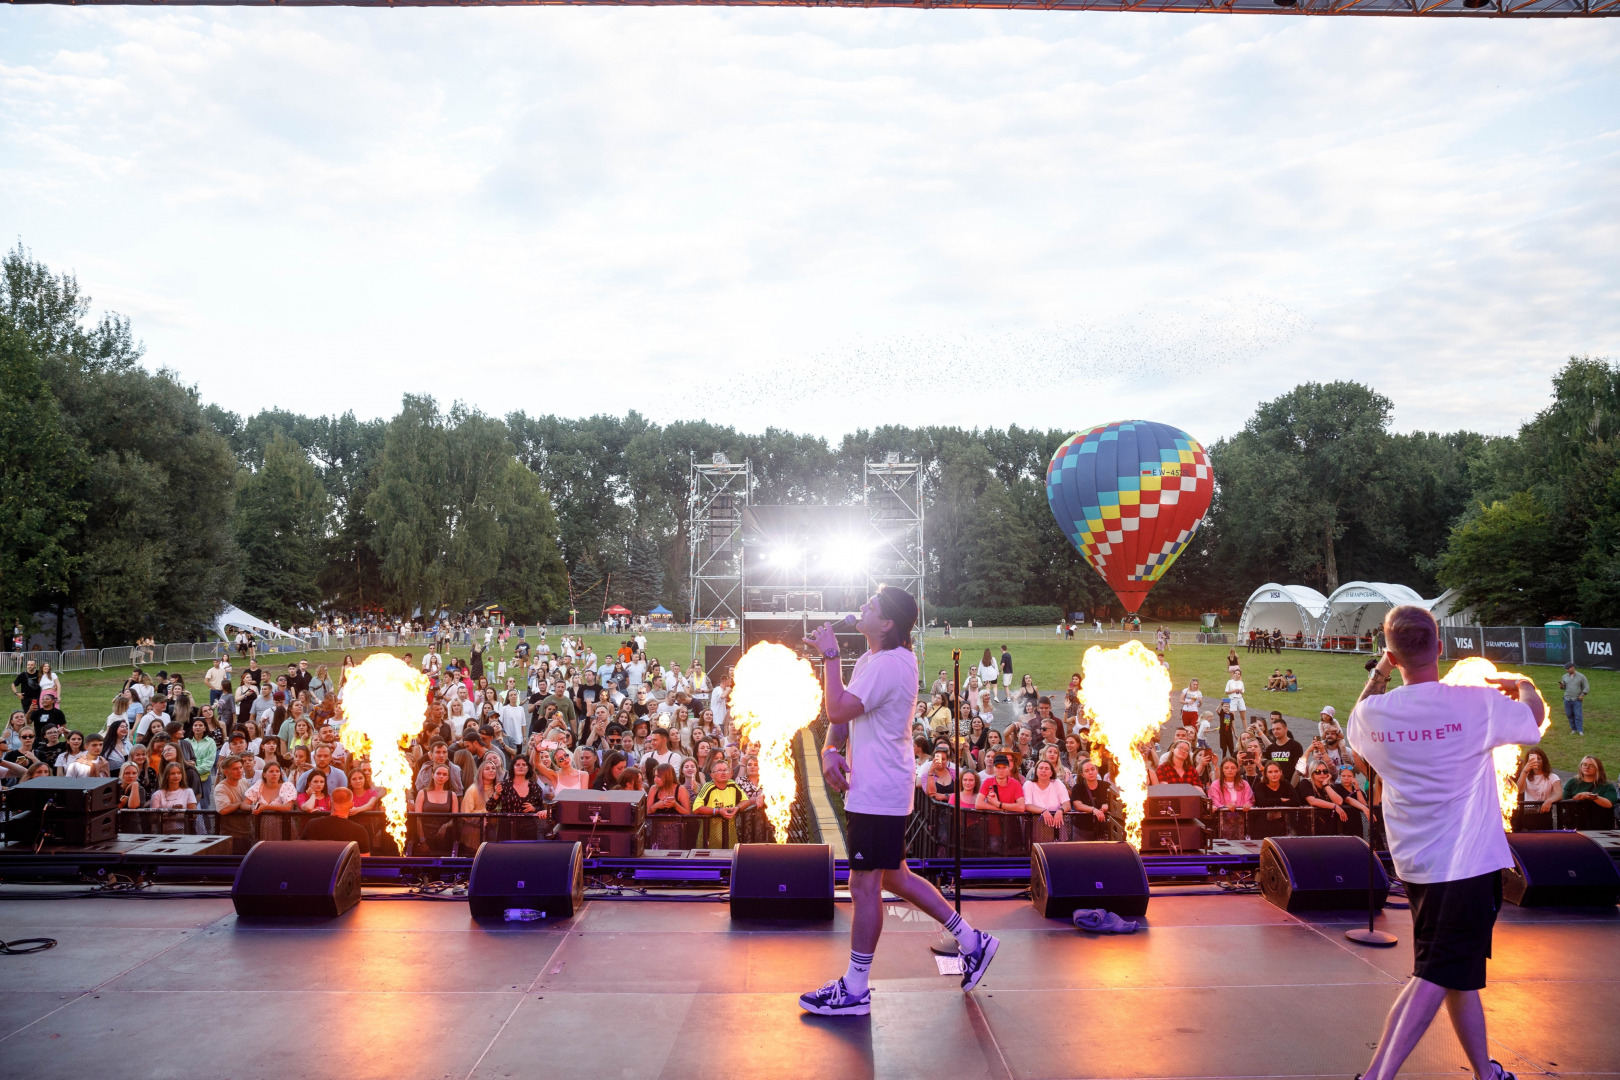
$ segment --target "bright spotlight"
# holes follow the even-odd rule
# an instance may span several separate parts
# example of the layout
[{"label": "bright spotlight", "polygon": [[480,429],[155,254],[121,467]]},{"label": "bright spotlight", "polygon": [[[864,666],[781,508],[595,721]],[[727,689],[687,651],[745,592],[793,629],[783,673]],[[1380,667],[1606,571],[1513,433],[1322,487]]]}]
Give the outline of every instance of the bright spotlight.
[{"label": "bright spotlight", "polygon": [[801,557],[800,551],[795,548],[783,546],[771,550],[767,555],[768,561],[778,566],[788,566],[798,563]]},{"label": "bright spotlight", "polygon": [[833,541],[821,552],[821,564],[824,568],[842,576],[858,576],[865,571],[869,553],[866,545],[853,538]]}]

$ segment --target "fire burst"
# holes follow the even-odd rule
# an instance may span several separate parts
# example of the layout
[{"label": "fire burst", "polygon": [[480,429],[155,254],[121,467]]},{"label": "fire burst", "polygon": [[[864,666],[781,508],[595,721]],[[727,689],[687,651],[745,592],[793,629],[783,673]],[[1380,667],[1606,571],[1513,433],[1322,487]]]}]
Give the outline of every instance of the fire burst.
[{"label": "fire burst", "polygon": [[798,732],[814,720],[821,709],[822,689],[811,664],[780,644],[762,642],[750,647],[735,666],[734,687],[729,697],[730,711],[742,737],[760,742],[760,779],[766,802],[765,809],[776,843],[784,841],[798,784],[793,755],[793,742]]},{"label": "fire burst", "polygon": [[1085,708],[1093,746],[1106,746],[1118,762],[1113,782],[1122,797],[1126,826],[1126,840],[1140,850],[1142,822],[1149,778],[1145,754],[1152,753],[1169,713],[1170,676],[1154,653],[1138,642],[1132,641],[1111,650],[1096,645],[1086,650],[1082,663]]},{"label": "fire burst", "polygon": [[[1499,798],[1504,823],[1510,823],[1512,812],[1518,801],[1517,776],[1520,746],[1510,744],[1493,749],[1493,762],[1499,785]],[[1491,686],[1486,681],[1487,677],[1521,679],[1528,678],[1515,672],[1499,671],[1491,661],[1481,657],[1471,657],[1460,660],[1440,681],[1444,684],[1458,686]],[[1544,734],[1550,723],[1550,716],[1544,716],[1540,729]]]},{"label": "fire burst", "polygon": [[343,691],[341,709],[346,721],[341,732],[341,742],[352,754],[369,756],[374,783],[386,789],[383,800],[390,833],[404,852],[406,841],[406,812],[414,778],[403,748],[420,729],[426,712],[426,695],[430,680],[390,654],[377,653],[370,656],[349,672]]}]

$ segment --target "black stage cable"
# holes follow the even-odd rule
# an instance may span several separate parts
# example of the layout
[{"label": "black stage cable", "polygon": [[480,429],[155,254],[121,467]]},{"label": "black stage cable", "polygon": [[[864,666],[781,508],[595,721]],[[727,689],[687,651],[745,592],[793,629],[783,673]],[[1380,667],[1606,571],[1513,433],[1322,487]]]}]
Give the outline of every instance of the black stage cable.
[{"label": "black stage cable", "polygon": [[25,955],[43,951],[57,946],[57,940],[53,938],[28,938],[9,941],[0,941],[0,955]]}]

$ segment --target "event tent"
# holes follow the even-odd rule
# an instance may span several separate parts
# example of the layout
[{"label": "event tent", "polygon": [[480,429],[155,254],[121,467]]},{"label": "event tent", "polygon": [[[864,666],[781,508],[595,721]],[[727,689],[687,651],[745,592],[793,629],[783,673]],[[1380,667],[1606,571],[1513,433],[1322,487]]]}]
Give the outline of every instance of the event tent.
[{"label": "event tent", "polygon": [[1424,599],[1414,590],[1404,585],[1355,581],[1339,586],[1328,599],[1328,616],[1323,629],[1324,636],[1356,636],[1371,633],[1380,626],[1386,613],[1395,606],[1412,605],[1429,608],[1433,602]]},{"label": "event tent", "polygon": [[604,614],[611,615],[630,615],[631,611],[627,608],[621,605],[616,605],[606,609]]},{"label": "event tent", "polygon": [[259,633],[291,638],[293,635],[233,605],[227,605],[224,611],[215,618],[214,623],[215,629],[220,638],[226,640],[231,638],[226,628],[247,629]]},{"label": "event tent", "polygon": [[1255,590],[1245,604],[1237,631],[1241,641],[1251,629],[1262,630],[1280,629],[1289,638],[1299,633],[1311,638],[1320,634],[1329,609],[1329,599],[1308,586],[1268,583]]}]

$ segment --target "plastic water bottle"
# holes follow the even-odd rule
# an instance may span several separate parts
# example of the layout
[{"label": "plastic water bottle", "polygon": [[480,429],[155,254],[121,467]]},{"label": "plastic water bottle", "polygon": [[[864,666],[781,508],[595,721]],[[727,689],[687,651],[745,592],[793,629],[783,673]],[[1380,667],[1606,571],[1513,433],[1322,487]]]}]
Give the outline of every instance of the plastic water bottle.
[{"label": "plastic water bottle", "polygon": [[535,909],[521,908],[509,908],[504,910],[504,921],[535,921],[544,917],[544,913]]}]

